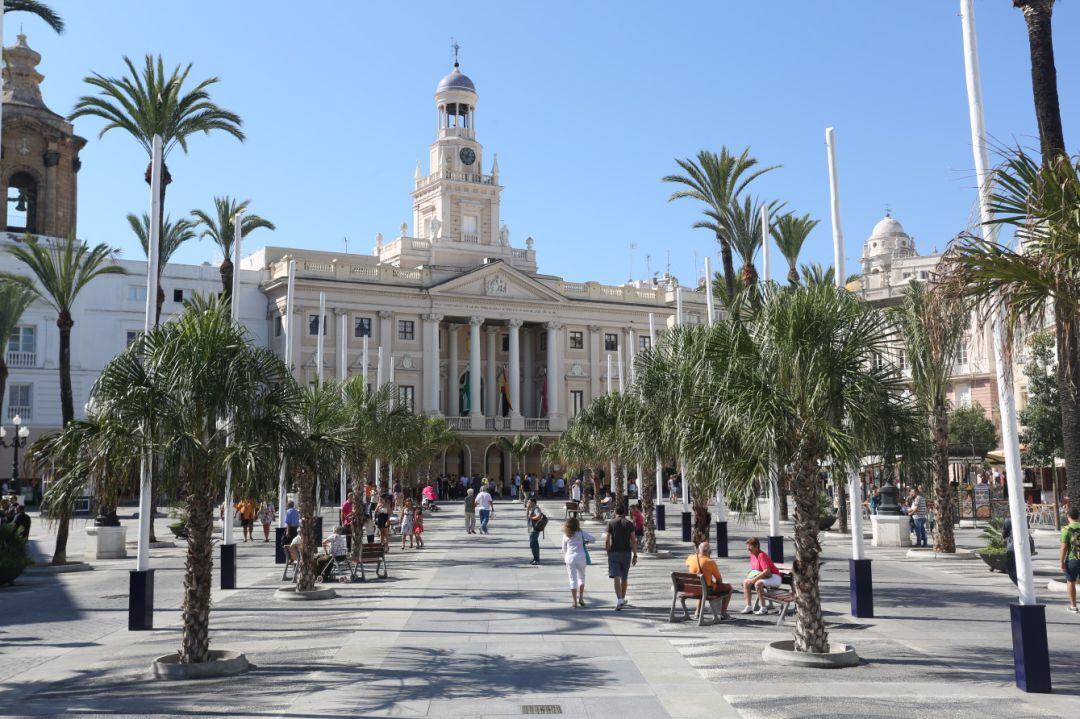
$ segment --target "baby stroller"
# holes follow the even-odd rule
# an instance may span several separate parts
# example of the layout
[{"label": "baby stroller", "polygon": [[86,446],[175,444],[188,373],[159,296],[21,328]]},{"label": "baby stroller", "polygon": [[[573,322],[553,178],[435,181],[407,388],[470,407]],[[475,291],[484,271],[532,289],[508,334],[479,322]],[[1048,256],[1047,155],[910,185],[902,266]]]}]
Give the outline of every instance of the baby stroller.
[{"label": "baby stroller", "polygon": [[331,554],[327,555],[328,559],[323,565],[322,569],[316,577],[316,583],[320,583],[333,581],[346,582],[352,581],[355,569],[350,557],[347,555],[336,556]]}]

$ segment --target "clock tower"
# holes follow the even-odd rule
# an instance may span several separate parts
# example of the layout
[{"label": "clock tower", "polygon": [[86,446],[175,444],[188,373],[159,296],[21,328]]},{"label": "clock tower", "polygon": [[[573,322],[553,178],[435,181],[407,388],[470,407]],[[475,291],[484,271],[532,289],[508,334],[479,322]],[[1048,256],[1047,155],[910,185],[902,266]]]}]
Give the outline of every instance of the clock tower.
[{"label": "clock tower", "polygon": [[437,135],[430,147],[428,175],[423,177],[418,164],[413,192],[414,236],[432,241],[433,256],[447,254],[436,251],[439,246],[468,250],[501,245],[499,211],[500,191],[497,161],[493,162],[490,175],[483,172],[483,148],[476,139],[476,111],[478,95],[471,79],[460,71],[456,61],[452,71],[439,82],[435,94],[437,113]]}]

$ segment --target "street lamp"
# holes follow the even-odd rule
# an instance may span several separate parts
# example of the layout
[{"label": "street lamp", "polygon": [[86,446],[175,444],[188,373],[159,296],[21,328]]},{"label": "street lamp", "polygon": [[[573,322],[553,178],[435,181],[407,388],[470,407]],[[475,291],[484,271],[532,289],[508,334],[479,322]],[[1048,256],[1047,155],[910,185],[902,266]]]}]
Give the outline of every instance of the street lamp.
[{"label": "street lamp", "polygon": [[18,449],[26,446],[30,430],[28,426],[23,426],[21,416],[15,415],[12,420],[14,428],[14,435],[11,441],[5,441],[7,433],[6,429],[0,425],[0,446],[13,449],[12,474],[11,478],[14,485],[18,480]]}]

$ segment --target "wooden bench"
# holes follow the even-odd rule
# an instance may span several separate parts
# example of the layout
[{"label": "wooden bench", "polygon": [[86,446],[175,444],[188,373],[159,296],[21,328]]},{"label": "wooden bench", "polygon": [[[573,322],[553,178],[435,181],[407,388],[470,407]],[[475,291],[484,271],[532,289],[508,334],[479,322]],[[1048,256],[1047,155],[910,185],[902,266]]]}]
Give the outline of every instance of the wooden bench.
[{"label": "wooden bench", "polygon": [[784,621],[795,599],[795,595],[793,583],[793,569],[791,565],[778,563],[777,567],[782,584],[778,587],[767,587],[764,592],[767,600],[780,605],[776,625],[780,626]]},{"label": "wooden bench", "polygon": [[288,575],[291,566],[293,570],[293,580],[295,580],[297,570],[300,558],[299,546],[288,544],[283,548],[285,549],[286,561],[281,581],[287,581],[290,579]]},{"label": "wooden bench", "polygon": [[360,550],[358,559],[355,563],[353,570],[353,578],[355,578],[356,571],[359,570],[361,581],[366,581],[366,573],[365,566],[374,564],[375,578],[388,578],[388,572],[386,558],[386,548],[379,542],[373,543],[364,543],[360,545]]},{"label": "wooden bench", "polygon": [[567,501],[565,504],[565,514],[563,518],[578,517],[580,513],[580,503],[576,501]]},{"label": "wooden bench", "polygon": [[675,611],[677,603],[681,602],[683,617],[678,621],[684,621],[692,618],[685,602],[692,599],[697,601],[697,608],[695,616],[698,626],[704,625],[705,619],[705,604],[707,603],[713,615],[714,622],[721,622],[721,614],[717,609],[718,602],[722,608],[723,599],[731,594],[730,590],[722,594],[709,594],[704,575],[685,572],[671,572],[673,598],[669,614],[669,622],[675,622]]}]

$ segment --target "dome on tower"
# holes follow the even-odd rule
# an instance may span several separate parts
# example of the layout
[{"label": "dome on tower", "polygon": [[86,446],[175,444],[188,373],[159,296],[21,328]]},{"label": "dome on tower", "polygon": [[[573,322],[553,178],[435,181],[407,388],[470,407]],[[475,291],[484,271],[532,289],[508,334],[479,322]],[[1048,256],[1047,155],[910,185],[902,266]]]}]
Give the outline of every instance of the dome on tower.
[{"label": "dome on tower", "polygon": [[886,216],[875,225],[871,233],[871,238],[880,238],[882,239],[902,235],[907,236],[902,226],[898,221],[887,214]]},{"label": "dome on tower", "polygon": [[436,93],[452,90],[463,90],[475,93],[476,89],[472,80],[461,72],[456,62],[454,68],[451,72],[442,78],[437,86]]},{"label": "dome on tower", "polygon": [[875,260],[881,263],[883,267],[890,265],[892,259],[914,256],[918,254],[915,248],[914,241],[905,231],[901,223],[894,218],[887,212],[885,217],[878,221],[873,228],[863,247],[863,260]]}]

